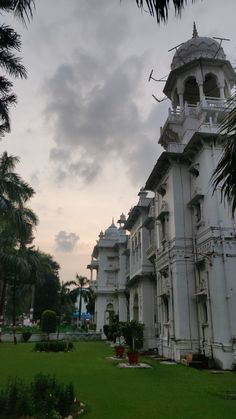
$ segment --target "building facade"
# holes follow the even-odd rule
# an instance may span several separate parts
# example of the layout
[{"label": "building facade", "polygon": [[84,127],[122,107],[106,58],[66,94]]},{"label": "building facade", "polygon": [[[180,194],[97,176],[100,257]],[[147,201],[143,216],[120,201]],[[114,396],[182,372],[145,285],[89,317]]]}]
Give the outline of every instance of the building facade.
[{"label": "building facade", "polygon": [[139,193],[139,202],[130,211],[126,222],[123,227],[130,232],[129,241],[129,268],[127,276],[127,286],[129,293],[129,308],[130,320],[137,320],[145,325],[144,332],[145,349],[156,347],[156,332],[155,328],[157,319],[156,316],[156,291],[155,268],[153,263],[147,258],[147,252],[150,242],[148,229],[144,226],[149,214],[152,199],[148,197],[146,191],[141,190]]},{"label": "building facade", "polygon": [[[221,201],[221,192],[219,188],[213,195],[211,178],[224,146],[224,136],[219,135],[219,125],[229,110],[228,100],[235,82],[235,73],[230,62],[226,58],[221,43],[212,38],[200,37],[194,25],[192,38],[177,48],[172,61],[171,70],[163,90],[171,104],[166,122],[161,131],[159,143],[164,149],[146,182],[145,190],[140,191],[138,204],[132,208],[124,225],[130,233],[129,240],[122,241],[122,250],[118,245],[120,261],[124,263],[121,254],[126,258],[126,283],[122,283],[123,288],[127,287],[129,294],[129,308],[130,318],[142,321],[145,326],[145,346],[151,348],[157,347],[160,355],[179,361],[189,352],[200,354],[213,361],[222,369],[231,369],[236,361],[236,284],[235,279],[236,257],[236,238],[235,221],[231,215],[231,209]],[[151,199],[146,191],[154,193]],[[124,306],[123,319],[127,316]],[[103,291],[104,298],[108,298],[108,294]],[[121,315],[121,309],[115,308]],[[103,312],[106,306],[104,301]],[[99,326],[104,319],[104,314]]]},{"label": "building facade", "polygon": [[[95,314],[96,330],[103,333],[103,325],[110,324],[114,315],[118,315],[120,321],[126,321],[128,308],[126,289],[126,256],[124,253],[127,241],[127,237],[123,226],[126,219],[123,213],[118,221],[120,226],[119,228],[116,227],[113,220],[109,228],[99,234],[99,238],[93,250],[91,262],[87,267],[91,273],[91,283],[96,296],[95,305]],[[96,277],[93,281],[93,274],[95,270]]]}]

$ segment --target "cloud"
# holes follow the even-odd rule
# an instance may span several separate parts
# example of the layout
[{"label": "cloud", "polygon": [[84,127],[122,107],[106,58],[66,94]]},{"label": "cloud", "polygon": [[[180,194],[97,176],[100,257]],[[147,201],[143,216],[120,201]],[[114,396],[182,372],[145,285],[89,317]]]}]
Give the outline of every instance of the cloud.
[{"label": "cloud", "polygon": [[31,174],[30,179],[30,183],[33,187],[34,188],[39,188],[40,183],[39,176],[40,178],[40,173],[39,171],[35,171],[35,172]]},{"label": "cloud", "polygon": [[[129,35],[129,29],[128,22],[124,15],[118,19],[113,8],[103,1],[102,6],[94,11],[83,2],[80,11],[80,29],[87,40],[87,49],[80,45],[74,50],[73,57],[70,62],[59,65],[54,75],[45,82],[44,90],[46,97],[46,103],[45,114],[48,124],[52,131],[55,145],[50,152],[50,158],[56,169],[56,180],[61,183],[69,179],[80,179],[87,184],[97,179],[107,162],[119,158],[128,167],[127,172],[133,182],[138,182],[145,177],[154,163],[156,155],[154,149],[153,138],[157,124],[151,123],[148,114],[145,118],[140,105],[142,99],[139,87],[139,81],[143,76],[145,64],[148,59],[147,53],[126,55],[123,48]],[[82,19],[88,12],[92,13],[84,26]]]},{"label": "cloud", "polygon": [[73,252],[77,243],[79,240],[79,236],[74,233],[67,233],[64,231],[60,231],[55,237],[56,246],[56,250],[60,252],[67,252],[65,253]]}]

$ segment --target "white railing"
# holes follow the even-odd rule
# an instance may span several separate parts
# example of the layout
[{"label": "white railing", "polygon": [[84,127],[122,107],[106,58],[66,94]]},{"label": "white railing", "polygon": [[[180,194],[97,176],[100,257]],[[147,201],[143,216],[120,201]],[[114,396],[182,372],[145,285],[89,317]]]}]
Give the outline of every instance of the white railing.
[{"label": "white railing", "polygon": [[224,110],[228,108],[229,107],[229,103],[226,99],[211,97],[206,97],[201,101],[200,105],[202,108],[206,108],[216,110]]},{"label": "white railing", "polygon": [[148,258],[154,255],[156,250],[156,246],[154,245],[150,245],[146,251],[146,254],[147,258]]}]

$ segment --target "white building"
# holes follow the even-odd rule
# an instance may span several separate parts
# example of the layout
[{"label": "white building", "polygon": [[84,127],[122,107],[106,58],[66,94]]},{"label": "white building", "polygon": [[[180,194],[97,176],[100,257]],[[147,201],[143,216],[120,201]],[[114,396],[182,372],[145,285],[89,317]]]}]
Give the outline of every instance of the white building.
[{"label": "white building", "polygon": [[[126,283],[126,277],[125,273],[126,269],[126,257],[124,253],[126,247],[127,237],[123,228],[125,220],[125,216],[122,214],[119,221],[120,228],[115,227],[114,220],[110,227],[106,229],[104,235],[101,231],[96,245],[93,250],[91,264],[87,266],[91,272],[91,282],[96,295],[95,306],[95,319],[97,331],[103,331],[103,326],[106,324],[110,324],[114,315],[118,315],[120,321],[127,321],[127,306]],[[93,271],[96,270],[96,280],[93,282]]]},{"label": "white building", "polygon": [[126,222],[124,228],[130,231],[129,244],[129,269],[127,273],[127,285],[129,292],[129,308],[130,320],[137,320],[145,325],[144,334],[146,348],[152,348],[156,347],[156,336],[155,325],[157,320],[156,317],[156,290],[155,267],[147,257],[147,251],[150,246],[150,239],[148,230],[144,227],[148,217],[151,205],[153,200],[147,196],[147,192],[140,190],[138,204],[133,207],[130,211]]},{"label": "white building", "polygon": [[[224,146],[223,137],[218,134],[219,123],[228,112],[227,99],[235,82],[235,73],[230,62],[226,59],[221,43],[211,38],[199,37],[194,24],[193,37],[177,48],[172,61],[171,70],[163,91],[172,103],[165,126],[161,129],[160,143],[164,149],[146,182],[145,190],[154,192],[154,199],[148,198],[145,192],[141,190],[138,204],[131,209],[124,227],[130,231],[130,238],[125,252],[126,240],[124,231],[116,229],[113,224],[106,232],[105,236],[101,235],[93,254],[99,267],[96,289],[97,297],[97,326],[100,330],[104,323],[108,323],[109,308],[118,313],[121,321],[127,317],[125,301],[125,254],[129,253],[129,268],[126,274],[130,300],[129,309],[131,318],[141,321],[145,324],[145,347],[158,347],[160,354],[178,361],[189,352],[203,355],[224,369],[231,369],[236,361],[236,288],[235,281],[236,259],[236,232],[230,209],[221,202],[220,189],[213,194],[210,180]],[[112,285],[109,284],[107,266],[110,257],[118,263],[117,272],[120,272],[121,289],[114,274]],[[122,294],[121,304],[119,298]]]},{"label": "white building", "polygon": [[213,195],[210,179],[223,147],[222,139],[218,134],[218,125],[227,112],[226,100],[229,96],[235,80],[235,73],[220,44],[215,39],[199,37],[194,24],[193,37],[178,48],[172,61],[171,70],[164,89],[165,93],[171,101],[171,108],[166,122],[162,130],[159,142],[165,150],[161,155],[147,181],[145,188],[155,193],[155,215],[159,223],[157,227],[156,258],[157,293],[159,332],[158,348],[161,354],[178,360],[188,352],[199,353],[213,359],[221,368],[231,368],[236,356],[235,348],[236,328],[236,292],[235,279],[236,257],[236,232],[230,209],[221,202],[219,190]]}]

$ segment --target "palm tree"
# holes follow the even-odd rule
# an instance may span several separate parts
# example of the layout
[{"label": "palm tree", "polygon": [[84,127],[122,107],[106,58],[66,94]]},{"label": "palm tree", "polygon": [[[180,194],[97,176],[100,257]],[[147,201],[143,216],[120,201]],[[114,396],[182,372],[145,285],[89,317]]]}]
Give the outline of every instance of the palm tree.
[{"label": "palm tree", "polygon": [[71,296],[71,286],[75,285],[75,281],[66,281],[68,282],[61,283],[60,286],[59,295],[58,314],[59,319],[58,324],[58,328],[57,339],[59,336],[60,329],[62,314],[65,313],[63,314],[70,312],[72,313],[74,306]]},{"label": "palm tree", "polygon": [[232,216],[234,215],[236,208],[236,104],[236,94],[233,94],[229,100],[229,106],[228,111],[220,126],[220,134],[224,142],[224,148],[223,153],[217,166],[214,172],[211,180],[213,185],[214,193],[219,186],[221,190],[221,199],[228,202],[231,206],[232,210]]},{"label": "palm tree", "polygon": [[89,283],[89,281],[87,277],[79,275],[76,272],[76,277],[75,286],[77,287],[79,296],[79,316],[78,318],[80,323],[81,319],[82,301],[83,295],[86,298],[87,287]]},{"label": "palm tree", "polygon": [[[16,78],[26,78],[26,70],[24,66],[23,66],[19,57],[15,56],[14,51],[19,51],[21,46],[21,42],[20,37],[12,28],[4,24],[0,26],[0,67],[7,75],[12,76]],[[10,130],[9,107],[16,103],[16,96],[12,92],[12,83],[4,76],[0,76],[0,114],[1,116],[0,133],[3,137],[4,133],[11,131]]]},{"label": "palm tree", "polygon": [[[15,56],[15,51],[20,51],[21,45],[21,37],[10,26],[3,24],[0,27],[0,67],[8,76],[12,76],[16,78],[27,78],[26,68],[21,64],[21,58]],[[16,103],[17,99],[15,94],[12,91],[13,84],[4,75],[0,77],[0,115],[1,119],[0,128],[0,136],[3,137],[6,133],[10,131],[10,127],[9,108]],[[35,6],[35,0],[0,0],[0,12],[4,12],[13,13],[15,17],[16,17],[26,24],[33,16],[33,10]]]},{"label": "palm tree", "polygon": [[[168,12],[170,0],[135,0],[138,7],[143,10],[149,12],[151,16],[156,18],[157,22],[160,23],[160,21],[167,21],[168,17]],[[187,4],[187,0],[172,0],[173,5],[177,13],[180,13],[184,7],[185,4]],[[191,1],[194,2],[194,0]]]},{"label": "palm tree", "polygon": [[[34,190],[15,173],[15,167],[19,160],[18,157],[10,156],[5,152],[0,158],[0,243],[1,247],[0,268],[0,281],[2,285],[1,289],[0,306],[0,316],[3,316],[4,307],[7,283],[9,280],[10,265],[14,271],[19,262],[19,251],[26,251],[26,245],[32,243],[32,232],[38,221],[37,217],[32,210],[24,206],[25,202],[34,195]],[[20,261],[22,256],[21,254]]]}]

